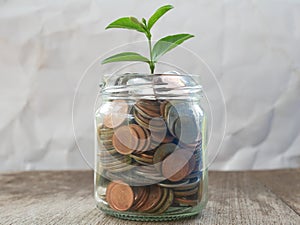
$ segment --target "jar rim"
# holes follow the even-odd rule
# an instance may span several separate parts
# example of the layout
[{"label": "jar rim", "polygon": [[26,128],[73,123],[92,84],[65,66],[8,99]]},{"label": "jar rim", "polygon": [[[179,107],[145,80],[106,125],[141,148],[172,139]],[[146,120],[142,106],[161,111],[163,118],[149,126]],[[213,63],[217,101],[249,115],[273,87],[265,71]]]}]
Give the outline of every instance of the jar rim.
[{"label": "jar rim", "polygon": [[166,73],[156,74],[134,73],[126,73],[122,74],[112,74],[104,80],[104,84],[100,85],[102,94],[110,95],[113,97],[127,96],[129,95],[135,98],[144,97],[156,98],[160,96],[161,97],[183,98],[190,97],[199,98],[202,94],[202,87],[199,81],[200,75],[182,74]]}]

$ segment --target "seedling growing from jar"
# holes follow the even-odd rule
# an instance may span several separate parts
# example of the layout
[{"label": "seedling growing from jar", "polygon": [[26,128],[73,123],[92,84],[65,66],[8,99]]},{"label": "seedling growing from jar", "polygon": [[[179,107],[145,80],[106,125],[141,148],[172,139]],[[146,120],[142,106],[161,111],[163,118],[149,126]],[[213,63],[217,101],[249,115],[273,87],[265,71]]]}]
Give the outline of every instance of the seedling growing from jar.
[{"label": "seedling growing from jar", "polygon": [[143,33],[146,37],[148,41],[149,51],[149,58],[135,52],[123,52],[109,57],[103,60],[102,64],[125,61],[136,61],[148,63],[150,68],[151,74],[153,74],[155,70],[155,65],[161,56],[162,56],[182,43],[187,40],[195,36],[183,33],[181,34],[170,35],[162,38],[156,42],[153,47],[151,30],[154,24],[166,13],[170,10],[173,9],[173,5],[165,5],[156,10],[156,12],[150,17],[148,21],[144,18],[140,21],[135,17],[126,17],[120,18],[113,22],[108,25],[105,29],[117,28],[134,30]]}]

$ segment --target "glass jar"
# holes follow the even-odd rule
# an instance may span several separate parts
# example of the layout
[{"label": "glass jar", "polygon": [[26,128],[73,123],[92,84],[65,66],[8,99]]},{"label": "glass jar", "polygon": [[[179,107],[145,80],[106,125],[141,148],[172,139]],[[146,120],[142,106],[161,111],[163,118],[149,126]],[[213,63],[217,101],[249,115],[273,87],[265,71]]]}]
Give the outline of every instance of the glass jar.
[{"label": "glass jar", "polygon": [[144,221],[159,221],[172,220],[192,216],[200,213],[207,203],[207,195],[208,177],[206,165],[206,128],[205,115],[200,106],[201,89],[198,75],[160,74],[149,75],[128,73],[121,75],[113,75],[105,79],[101,86],[101,104],[95,113],[95,133],[96,137],[95,152],[96,156],[95,165],[95,197],[98,208],[109,215],[125,219]]}]

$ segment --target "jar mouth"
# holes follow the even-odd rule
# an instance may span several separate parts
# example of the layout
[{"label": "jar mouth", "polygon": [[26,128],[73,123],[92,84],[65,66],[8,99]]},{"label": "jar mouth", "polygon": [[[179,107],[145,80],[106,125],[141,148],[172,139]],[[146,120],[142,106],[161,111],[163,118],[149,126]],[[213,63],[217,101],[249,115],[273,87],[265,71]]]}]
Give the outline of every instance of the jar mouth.
[{"label": "jar mouth", "polygon": [[136,98],[151,99],[185,99],[188,97],[192,99],[196,98],[200,98],[202,93],[202,87],[199,81],[200,75],[162,73],[164,74],[151,74],[129,73],[125,74],[116,74],[106,77],[104,83],[101,87],[101,91],[103,95],[113,99],[118,98],[131,98],[138,99]]}]

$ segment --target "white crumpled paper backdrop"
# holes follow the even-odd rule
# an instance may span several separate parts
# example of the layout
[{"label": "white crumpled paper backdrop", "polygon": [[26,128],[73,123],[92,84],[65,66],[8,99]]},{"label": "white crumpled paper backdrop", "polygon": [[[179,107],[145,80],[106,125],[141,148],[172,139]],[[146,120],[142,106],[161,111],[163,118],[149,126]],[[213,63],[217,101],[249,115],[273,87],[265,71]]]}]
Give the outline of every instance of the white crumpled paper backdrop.
[{"label": "white crumpled paper backdrop", "polygon": [[[0,170],[70,169],[89,168],[76,147],[72,127],[72,106],[74,94],[80,78],[87,67],[94,59],[115,47],[130,42],[145,40],[143,35],[130,31],[104,31],[105,25],[117,18],[128,15],[147,16],[167,1],[115,0],[105,1],[80,0],[58,1],[37,0],[17,1],[0,1],[0,161]],[[199,0],[181,1],[168,1],[176,8],[159,22],[153,33],[159,37],[169,34],[187,32],[195,34],[197,38],[189,41],[183,45],[206,60],[216,74],[225,95],[228,116],[227,129],[221,151],[210,168],[224,170],[253,169],[268,169],[300,166],[300,2],[295,0],[213,0],[209,1]],[[93,154],[93,119],[92,114],[81,118],[76,138],[86,144],[82,154]],[[80,96],[81,105],[88,107],[94,102],[94,96],[98,86],[96,78],[92,78],[85,86]],[[86,107],[78,107],[79,112]],[[184,69],[192,71],[192,67]]]}]

